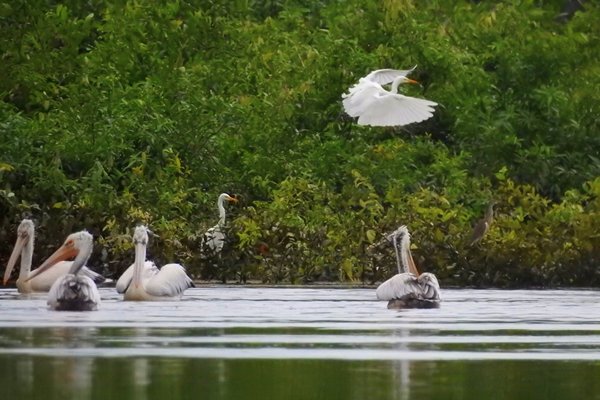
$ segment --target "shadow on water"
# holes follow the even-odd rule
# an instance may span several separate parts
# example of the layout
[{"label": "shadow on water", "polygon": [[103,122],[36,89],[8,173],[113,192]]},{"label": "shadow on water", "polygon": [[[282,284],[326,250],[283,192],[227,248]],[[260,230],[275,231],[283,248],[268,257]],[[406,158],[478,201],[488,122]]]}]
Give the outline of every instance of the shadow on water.
[{"label": "shadow on water", "polygon": [[101,289],[103,302],[99,311],[87,313],[54,312],[46,310],[44,296],[22,297],[13,290],[0,290],[0,391],[2,399],[111,399],[207,398],[212,399],[402,399],[416,398],[445,399],[549,399],[600,399],[600,323],[596,316],[600,301],[597,291],[545,291],[445,290],[441,309],[388,311],[383,302],[374,301],[372,289],[294,289],[233,287],[208,287],[189,290],[182,302],[148,303],[122,302],[112,289]]}]

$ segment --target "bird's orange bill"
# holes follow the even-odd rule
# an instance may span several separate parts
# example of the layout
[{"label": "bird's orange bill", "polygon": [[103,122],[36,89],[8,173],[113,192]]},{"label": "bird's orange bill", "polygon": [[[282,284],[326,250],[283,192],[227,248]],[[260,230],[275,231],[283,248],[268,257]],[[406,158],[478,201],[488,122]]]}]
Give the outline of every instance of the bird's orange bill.
[{"label": "bird's orange bill", "polygon": [[413,273],[415,276],[419,276],[419,272],[417,268],[411,253],[409,252],[408,262],[409,264],[408,266],[409,272]]},{"label": "bird's orange bill", "polygon": [[61,261],[68,260],[74,257],[78,254],[78,250],[73,247],[72,243],[65,243],[58,249],[47,259],[42,263],[42,265],[30,274],[26,281],[28,281],[51,267],[57,263]]},{"label": "bird's orange bill", "polygon": [[405,82],[408,83],[415,84],[419,84],[419,82],[415,80],[408,78],[407,77]]},{"label": "bird's orange bill", "polygon": [[228,201],[232,202],[237,203],[238,201],[237,197],[234,195],[232,196],[230,196],[226,198]]},{"label": "bird's orange bill", "polygon": [[3,279],[3,285],[6,285],[17,260],[21,254],[22,249],[28,240],[28,235],[19,235],[16,242],[12,253],[7,264],[5,272]]}]

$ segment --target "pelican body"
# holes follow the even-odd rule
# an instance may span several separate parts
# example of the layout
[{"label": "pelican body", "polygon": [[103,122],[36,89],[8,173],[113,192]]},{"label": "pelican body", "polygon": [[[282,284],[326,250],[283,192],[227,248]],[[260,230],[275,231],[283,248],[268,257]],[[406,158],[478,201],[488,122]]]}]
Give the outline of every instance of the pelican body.
[{"label": "pelican body", "polygon": [[[408,83],[416,84],[417,82],[407,77],[417,66],[409,70],[382,69],[373,71],[359,80],[359,82],[350,88],[348,93],[342,95],[344,109],[349,116],[358,118],[358,125],[383,126],[400,126],[423,121],[433,116],[437,103],[428,100],[406,96],[398,93],[398,89],[401,84]],[[392,84],[389,92],[381,85]]]},{"label": "pelican body", "polygon": [[[31,271],[34,245],[35,231],[34,223],[29,219],[23,219],[17,229],[17,239],[11,255],[7,264],[2,284],[6,285],[17,261],[20,257],[20,266],[19,275],[16,282],[18,292],[25,294],[34,293],[41,293],[48,292],[54,283],[58,278],[68,274],[72,265],[72,261],[61,261],[56,263],[52,268],[45,271],[30,278],[33,273]],[[89,277],[96,283],[101,283],[106,280],[103,276],[91,270],[86,267],[82,267],[80,274]]]},{"label": "pelican body", "polygon": [[226,193],[221,193],[218,198],[217,205],[219,213],[219,220],[217,224],[206,231],[203,236],[201,245],[202,249],[201,254],[202,258],[207,258],[214,255],[219,255],[223,248],[225,240],[225,235],[224,230],[226,218],[226,211],[224,205],[224,201],[233,202],[237,202],[238,200]]},{"label": "pelican body", "polygon": [[386,281],[379,286],[376,291],[376,295],[379,300],[388,300],[388,308],[438,308],[441,300],[439,283],[434,274],[430,273],[419,274],[410,251],[410,235],[406,226],[403,225],[388,236],[388,240],[390,240],[394,246],[398,270],[399,273]]},{"label": "pelican body", "polygon": [[55,267],[59,262],[69,258],[75,257],[67,274],[60,277],[53,283],[49,291],[47,303],[50,309],[61,311],[91,311],[96,310],[101,301],[100,295],[96,286],[93,280],[87,276],[81,274],[81,270],[91,255],[93,248],[93,238],[91,234],[86,231],[82,231],[69,235],[61,247],[54,252],[46,261],[27,278],[27,281],[32,280],[38,275],[43,273],[46,270]]},{"label": "pelican body", "polygon": [[117,292],[124,295],[124,300],[133,301],[146,301],[179,300],[182,296],[185,290],[194,286],[192,281],[187,275],[185,269],[182,265],[173,263],[165,265],[159,270],[155,264],[150,261],[146,261],[146,252],[148,241],[148,230],[145,226],[141,225],[136,227],[133,237],[133,241],[135,250],[135,257],[134,262],[122,275],[117,282],[116,286]]}]

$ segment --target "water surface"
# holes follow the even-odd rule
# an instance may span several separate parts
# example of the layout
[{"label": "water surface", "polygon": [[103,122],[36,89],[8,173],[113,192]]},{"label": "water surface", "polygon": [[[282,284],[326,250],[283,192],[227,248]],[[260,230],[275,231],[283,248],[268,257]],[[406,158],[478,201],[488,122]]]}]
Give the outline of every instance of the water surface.
[{"label": "water surface", "polygon": [[154,399],[162,398],[253,399],[398,399],[417,398],[464,399],[511,398],[545,399],[549,398],[600,399],[600,292],[592,290],[512,291],[488,290],[444,290],[440,309],[388,311],[385,303],[374,300],[374,289],[290,288],[268,288],[220,286],[189,289],[180,302],[123,302],[113,289],[101,288],[103,301],[98,312],[56,312],[45,309],[45,296],[23,297],[13,289],[0,290],[0,389],[1,398]]}]

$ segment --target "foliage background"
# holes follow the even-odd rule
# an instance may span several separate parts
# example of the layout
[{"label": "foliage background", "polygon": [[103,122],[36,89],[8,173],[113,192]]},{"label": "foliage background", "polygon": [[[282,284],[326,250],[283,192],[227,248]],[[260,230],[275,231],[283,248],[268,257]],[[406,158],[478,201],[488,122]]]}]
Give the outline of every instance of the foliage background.
[{"label": "foliage background", "polygon": [[[592,1],[568,20],[558,18],[564,1],[462,1],[366,0],[106,1],[0,1],[0,237],[0,261],[6,263],[20,218],[33,217],[38,227],[34,263],[48,255],[70,231],[86,228],[97,238],[91,266],[115,277],[133,260],[130,236],[135,223],[146,223],[160,236],[151,243],[150,255],[160,262],[180,260],[195,277],[205,279],[255,279],[270,283],[328,281],[375,282],[395,272],[393,253],[382,237],[402,223],[413,233],[413,252],[421,269],[435,272],[444,286],[590,286],[599,284],[600,234],[600,59],[600,8]],[[362,128],[342,112],[340,95],[363,75],[376,68],[406,68],[415,65],[420,87],[406,88],[406,94],[432,99],[440,104],[433,119],[403,128]],[[217,222],[216,197],[225,191],[239,195],[240,205],[228,208],[230,241],[222,257],[205,260],[199,254],[201,233]],[[467,246],[471,228],[491,200],[497,201],[495,224],[480,245]]]}]

